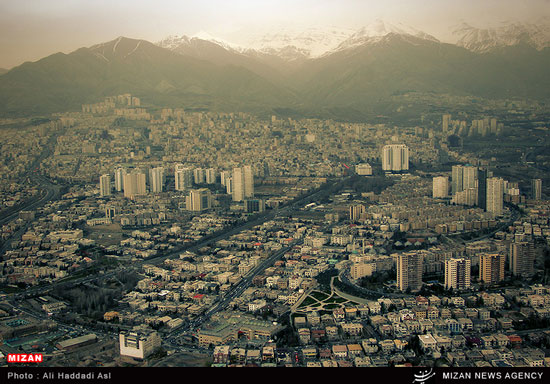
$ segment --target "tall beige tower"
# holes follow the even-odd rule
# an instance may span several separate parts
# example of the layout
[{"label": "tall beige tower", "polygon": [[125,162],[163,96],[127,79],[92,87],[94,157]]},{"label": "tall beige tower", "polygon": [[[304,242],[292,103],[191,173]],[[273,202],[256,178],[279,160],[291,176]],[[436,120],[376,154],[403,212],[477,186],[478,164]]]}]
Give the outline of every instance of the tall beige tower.
[{"label": "tall beige tower", "polygon": [[497,283],[504,280],[505,274],[505,255],[497,253],[488,253],[480,255],[479,268],[479,279],[487,284],[492,284]]},{"label": "tall beige tower", "polygon": [[164,168],[162,167],[156,167],[151,170],[151,184],[150,188],[151,192],[156,193],[158,193],[163,192],[164,188]]},{"label": "tall beige tower", "polygon": [[117,192],[122,192],[123,190],[123,178],[126,172],[126,171],[124,168],[120,167],[115,170],[115,188]]},{"label": "tall beige tower", "polygon": [[471,282],[471,262],[469,259],[459,258],[452,258],[445,261],[445,288],[448,289],[452,288],[455,290],[460,290],[469,289]]},{"label": "tall beige tower", "polygon": [[487,179],[487,206],[486,211],[492,213],[496,216],[502,215],[503,211],[504,182],[503,178],[493,177]]},{"label": "tall beige tower", "polygon": [[254,196],[254,178],[251,166],[245,166],[240,168],[234,168],[232,178],[232,191],[233,201],[243,201]]},{"label": "tall beige tower", "polygon": [[124,174],[124,196],[128,198],[133,199],[137,196],[146,194],[146,175],[141,171],[135,170],[130,173]]},{"label": "tall beige tower", "polygon": [[510,270],[513,275],[526,277],[530,277],[535,274],[535,270],[534,266],[535,262],[535,248],[533,243],[524,241],[522,242],[514,242],[510,244]]},{"label": "tall beige tower", "polygon": [[184,191],[193,187],[193,178],[194,177],[192,169],[187,167],[183,164],[176,164],[174,172],[175,180],[175,191]]},{"label": "tall beige tower", "polygon": [[438,176],[440,177],[434,177],[433,180],[433,198],[444,198],[448,197],[449,193],[449,183],[448,178],[443,176]]},{"label": "tall beige tower", "polygon": [[102,197],[111,195],[111,178],[109,174],[105,174],[101,176],[100,177],[100,196]]},{"label": "tall beige tower", "polygon": [[533,179],[531,183],[531,198],[535,200],[541,200],[542,196],[542,180],[540,179]]},{"label": "tall beige tower", "polygon": [[253,171],[251,166],[245,166],[243,167],[244,177],[244,192],[245,198],[253,198],[254,196],[254,178]]},{"label": "tall beige tower", "polygon": [[442,117],[442,131],[443,133],[447,133],[449,131],[449,127],[451,119],[451,115],[449,114],[443,114]]},{"label": "tall beige tower", "polygon": [[397,262],[397,282],[398,288],[402,291],[409,289],[414,292],[420,290],[422,286],[423,260],[422,254],[415,252],[406,252],[398,255]]}]

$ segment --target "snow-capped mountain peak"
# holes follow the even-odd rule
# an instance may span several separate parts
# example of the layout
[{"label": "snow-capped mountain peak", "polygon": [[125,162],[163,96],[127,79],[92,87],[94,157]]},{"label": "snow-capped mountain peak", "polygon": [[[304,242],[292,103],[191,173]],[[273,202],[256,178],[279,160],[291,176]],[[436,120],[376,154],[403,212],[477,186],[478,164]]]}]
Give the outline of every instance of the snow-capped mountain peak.
[{"label": "snow-capped mountain peak", "polygon": [[290,28],[283,28],[279,29],[275,32],[270,32],[259,34],[250,38],[247,44],[250,48],[265,53],[269,53],[293,49],[301,53],[307,57],[317,57],[334,48],[353,33],[353,29],[333,27],[327,28],[308,28],[301,30],[297,30]]},{"label": "snow-capped mountain peak", "polygon": [[284,27],[269,31],[256,31],[250,32],[237,43],[231,43],[222,38],[216,37],[207,32],[202,31],[190,37],[184,36],[170,36],[158,43],[160,46],[171,49],[175,49],[183,44],[190,44],[195,39],[205,40],[219,45],[228,50],[245,54],[278,56],[286,61],[290,61],[299,59],[320,57],[333,52],[357,46],[374,41],[391,33],[402,35],[409,35],[434,41],[439,41],[428,34],[411,27],[400,24],[395,25],[381,20],[376,21],[363,27],[358,30],[349,28],[332,27],[324,28],[315,28],[311,27],[303,29]]},{"label": "snow-capped mountain peak", "polygon": [[436,38],[424,32],[412,27],[401,24],[392,24],[379,19],[361,28],[340,44],[334,51],[340,51],[356,47],[365,44],[377,42],[390,34],[405,35],[438,42]]},{"label": "snow-capped mountain peak", "polygon": [[169,36],[162,40],[156,43],[157,45],[167,49],[174,50],[179,48],[183,45],[188,45],[194,42],[199,41],[205,41],[213,43],[218,45],[230,51],[242,51],[244,48],[232,43],[228,42],[223,39],[215,37],[208,33],[209,32],[201,31],[190,37],[185,35],[173,35]]},{"label": "snow-capped mountain peak", "polygon": [[550,46],[550,24],[546,23],[535,24],[519,23],[507,23],[500,26],[489,28],[477,28],[466,23],[462,23],[453,28],[453,35],[458,39],[456,44],[472,51],[479,52],[485,52],[497,47],[511,46],[523,43],[533,47],[539,50]]},{"label": "snow-capped mountain peak", "polygon": [[194,39],[198,39],[207,41],[218,44],[219,45],[229,50],[232,50],[241,51],[245,48],[234,43],[230,42],[218,37],[216,37],[205,31],[201,31],[195,34],[190,38]]},{"label": "snow-capped mountain peak", "polygon": [[[199,50],[204,41],[213,43],[231,52],[251,56],[276,56],[286,61],[290,61],[321,57],[337,52],[387,40],[389,35],[398,35],[405,38],[412,43],[419,43],[419,39],[435,42],[440,42],[434,36],[412,27],[399,23],[394,24],[379,19],[358,29],[334,27],[313,28],[284,27],[273,30],[258,30],[241,33],[236,42],[230,42],[226,39],[215,36],[205,31],[201,31],[191,36],[169,36],[156,44],[172,50],[181,50],[192,46]],[[550,46],[550,22],[540,22],[536,24],[514,23],[504,23],[499,26],[491,28],[478,28],[466,23],[458,24],[452,31],[455,40],[455,44],[476,52],[483,52],[497,47],[517,45],[521,43],[529,45],[539,50]]]}]

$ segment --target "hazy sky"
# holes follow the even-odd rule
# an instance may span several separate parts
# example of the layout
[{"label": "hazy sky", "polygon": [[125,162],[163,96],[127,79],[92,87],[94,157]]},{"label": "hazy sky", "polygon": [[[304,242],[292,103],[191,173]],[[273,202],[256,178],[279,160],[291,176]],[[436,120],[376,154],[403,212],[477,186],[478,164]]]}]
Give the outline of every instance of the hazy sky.
[{"label": "hazy sky", "polygon": [[464,21],[477,27],[492,26],[498,23],[516,21],[534,21],[550,16],[550,0],[280,0],[109,0],[0,0],[0,68],[10,68],[26,61],[33,61],[59,51],[69,53],[76,49],[115,39],[118,35],[155,42],[169,35],[193,35],[201,31],[231,41],[244,39],[249,31],[272,29],[288,26],[296,28],[332,26],[358,28],[378,19],[394,23],[402,23],[427,32],[444,41],[450,41],[450,28]]}]

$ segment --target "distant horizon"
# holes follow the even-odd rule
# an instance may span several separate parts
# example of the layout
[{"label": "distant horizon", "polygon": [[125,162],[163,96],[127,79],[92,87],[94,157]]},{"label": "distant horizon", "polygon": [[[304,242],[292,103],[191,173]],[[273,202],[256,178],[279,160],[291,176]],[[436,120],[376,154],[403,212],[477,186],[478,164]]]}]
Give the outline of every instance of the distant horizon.
[{"label": "distant horizon", "polygon": [[111,41],[121,36],[155,43],[169,36],[193,36],[203,32],[237,45],[245,45],[251,37],[286,29],[296,30],[333,28],[357,30],[379,19],[391,24],[403,24],[427,33],[441,41],[453,43],[452,29],[463,22],[477,28],[491,28],[514,23],[539,23],[550,17],[550,0],[531,0],[520,2],[509,0],[487,0],[480,2],[469,0],[424,1],[392,0],[384,2],[363,0],[344,0],[337,3],[329,0],[268,0],[257,2],[250,0],[240,0],[228,2],[218,0],[200,1],[182,1],[163,0],[155,2],[120,0],[116,1],[54,0],[43,2],[38,0],[20,1],[7,0],[0,3],[0,68],[9,70],[29,61],[35,61],[59,52],[70,53],[80,48]]}]

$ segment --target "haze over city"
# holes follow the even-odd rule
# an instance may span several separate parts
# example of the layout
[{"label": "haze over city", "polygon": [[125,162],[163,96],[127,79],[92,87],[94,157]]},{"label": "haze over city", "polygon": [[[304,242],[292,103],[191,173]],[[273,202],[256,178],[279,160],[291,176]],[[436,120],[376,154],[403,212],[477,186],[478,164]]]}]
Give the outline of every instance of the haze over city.
[{"label": "haze over city", "polygon": [[24,382],[157,380],[165,367],[371,367],[392,381],[427,384],[454,379],[500,383],[509,379],[547,382],[550,354],[550,49],[549,1],[224,1],[51,1],[0,2],[0,303],[0,374],[3,382]]}]

